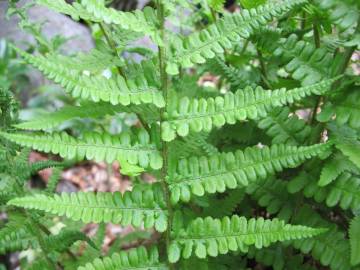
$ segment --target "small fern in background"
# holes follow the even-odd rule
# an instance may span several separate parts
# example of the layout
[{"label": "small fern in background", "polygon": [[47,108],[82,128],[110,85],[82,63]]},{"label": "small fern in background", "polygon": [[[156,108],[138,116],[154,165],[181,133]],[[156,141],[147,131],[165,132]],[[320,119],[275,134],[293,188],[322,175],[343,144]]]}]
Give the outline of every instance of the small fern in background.
[{"label": "small fern in background", "polygon": [[[83,0],[69,4],[63,0],[36,0],[38,4],[98,27],[103,44],[87,54],[64,56],[50,49],[32,54],[13,46],[20,57],[63,88],[76,102],[55,112],[21,123],[8,113],[11,95],[5,91],[0,104],[3,122],[0,133],[3,151],[1,168],[0,199],[9,219],[0,231],[0,253],[30,249],[41,252],[25,269],[247,269],[257,264],[282,269],[358,269],[360,261],[359,233],[360,185],[360,114],[359,81],[350,67],[351,57],[359,45],[359,5],[354,1],[318,1],[296,0],[238,1],[239,10],[231,13],[223,7],[225,1],[200,1],[198,5],[185,1],[154,1],[153,6],[131,12],[119,11],[105,5],[107,1]],[[46,167],[60,167],[82,160],[111,163],[118,160],[123,174],[134,180],[133,189],[124,193],[96,192],[56,193],[57,177],[62,169],[57,168],[46,189],[33,190],[24,185],[31,174]],[[101,252],[102,229],[94,240],[69,225],[54,235],[48,227],[57,221],[53,216],[84,223],[111,223],[143,229],[161,235],[148,245],[141,245],[129,250],[114,250],[108,255]],[[56,129],[62,123],[77,118],[101,119],[120,113],[134,113],[139,122],[127,131],[112,134],[105,122],[98,130],[75,133]],[[190,16],[207,16],[186,35],[166,27],[180,7],[188,10]],[[38,151],[59,155],[64,161],[29,164],[27,158],[30,148]],[[132,41],[148,36],[157,48],[157,52],[134,47]],[[199,82],[210,74],[214,84],[210,90]],[[137,64],[124,54],[141,53],[143,60]],[[141,177],[145,172],[157,179],[150,184]],[[85,250],[79,253],[77,241],[87,242]],[[329,46],[328,40],[336,40],[340,47]]]}]

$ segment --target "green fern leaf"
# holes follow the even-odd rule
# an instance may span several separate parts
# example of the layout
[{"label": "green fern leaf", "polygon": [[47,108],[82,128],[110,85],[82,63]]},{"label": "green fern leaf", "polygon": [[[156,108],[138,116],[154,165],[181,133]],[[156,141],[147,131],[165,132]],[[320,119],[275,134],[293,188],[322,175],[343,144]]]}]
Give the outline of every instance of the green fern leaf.
[{"label": "green fern leaf", "polygon": [[80,4],[76,2],[71,5],[67,4],[65,0],[37,0],[37,4],[43,5],[58,12],[69,15],[75,20],[82,19],[86,21],[100,22],[104,22],[108,24],[114,24],[119,25],[124,29],[130,29],[134,31],[150,35],[155,39],[153,40],[160,44],[161,40],[157,34],[157,30],[155,26],[156,16],[155,12],[151,7],[146,7],[143,11],[137,10],[134,12],[125,12],[116,10],[112,8],[106,8],[104,0],[82,0]]},{"label": "green fern leaf", "polygon": [[304,40],[298,41],[297,35],[293,34],[289,38],[281,40],[279,43],[279,47],[274,52],[275,57],[283,56],[286,59],[290,59],[285,68],[286,71],[291,74],[293,78],[300,81],[304,86],[313,84],[325,79],[330,78],[336,67],[333,55],[324,48],[316,48],[313,44],[302,41]]},{"label": "green fern leaf", "polygon": [[91,241],[89,237],[85,234],[76,230],[63,229],[59,234],[55,235],[51,235],[44,239],[45,245],[49,247],[49,249],[55,250],[59,252],[61,252],[65,251],[72,245],[76,242],[79,241],[85,241],[94,248],[96,249],[97,248],[95,244]]},{"label": "green fern leaf", "polygon": [[272,138],[272,143],[275,144],[288,143],[286,144],[297,145],[303,143],[305,139],[309,136],[311,129],[304,120],[299,119],[296,114],[290,116],[290,111],[288,107],[283,108],[277,108],[272,111],[269,116],[263,119],[258,122],[258,128],[266,130],[266,134]]},{"label": "green fern leaf", "polygon": [[209,0],[207,1],[209,6],[214,10],[220,12],[223,10],[223,7],[225,3],[225,0]]},{"label": "green fern leaf", "polygon": [[37,4],[45,6],[57,12],[62,13],[68,15],[72,17],[72,19],[77,20],[83,19],[87,21],[90,20],[94,21],[93,15],[86,11],[86,9],[78,3],[76,1],[73,5],[67,4],[65,0],[36,0]]},{"label": "green fern leaf", "polygon": [[337,155],[336,155],[327,162],[326,163],[323,168],[321,172],[320,178],[318,184],[319,186],[323,187],[329,184],[335,180],[339,175],[346,171],[348,171],[354,173],[360,174],[360,172],[358,168],[350,161],[340,154],[339,154]]},{"label": "green fern leaf", "polygon": [[232,189],[243,186],[247,186],[249,182],[253,182],[260,178],[264,178],[282,170],[287,167],[296,167],[302,162],[325,151],[330,146],[327,144],[320,144],[307,147],[300,147],[281,145],[274,145],[270,147],[265,146],[261,148],[257,147],[248,148],[243,151],[239,150],[234,153],[222,153],[209,156],[195,157],[191,157],[187,159],[181,159],[175,163],[170,162],[168,180],[172,203],[176,203],[181,200],[186,202],[190,200],[191,194],[202,196],[206,193],[224,192],[228,188]]},{"label": "green fern leaf", "polygon": [[162,140],[169,141],[175,139],[176,135],[183,136],[187,136],[190,131],[197,132],[204,131],[209,132],[215,127],[221,127],[227,123],[234,124],[239,120],[254,119],[266,116],[268,111],[274,107],[279,107],[288,103],[292,103],[312,94],[320,95],[329,89],[335,79],[331,79],[310,86],[288,90],[284,88],[270,91],[264,91],[260,86],[255,89],[248,87],[243,90],[238,90],[236,93],[228,92],[223,96],[219,96],[215,98],[202,99],[183,97],[173,106],[167,109],[166,120],[162,124]]},{"label": "green fern leaf", "polygon": [[351,221],[349,230],[349,234],[351,250],[351,265],[354,266],[360,264],[360,216],[357,216]]},{"label": "green fern leaf", "polygon": [[324,187],[319,187],[316,182],[317,177],[304,171],[301,174],[291,180],[288,184],[288,189],[290,193],[294,193],[303,190],[303,194],[308,198],[313,198],[317,202],[325,202],[328,207],[334,207],[338,205],[344,210],[351,209],[354,211],[358,211],[360,208],[360,195],[358,191],[360,187],[360,180],[359,176],[355,175],[345,172],[341,174],[330,184]]},{"label": "green fern leaf", "polygon": [[148,251],[144,247],[140,247],[126,252],[124,251],[114,254],[110,257],[106,257],[102,259],[98,258],[92,262],[78,268],[78,270],[134,270],[138,269],[161,270],[166,270],[169,268],[164,264],[159,262],[159,256],[157,248],[153,248]]},{"label": "green fern leaf", "polygon": [[263,26],[274,17],[280,17],[293,8],[306,2],[306,0],[284,0],[281,4],[275,3],[271,3],[249,10],[242,10],[239,14],[227,15],[222,19],[202,31],[194,33],[183,39],[176,37],[172,40],[171,53],[168,59],[167,68],[167,73],[174,75],[179,73],[179,66],[186,68],[191,67],[195,64],[203,64],[207,59],[212,58],[219,54],[223,53],[225,49],[230,49],[234,43],[236,43],[242,38],[247,38],[255,31]]},{"label": "green fern leaf", "polygon": [[267,2],[267,0],[239,0],[239,1],[244,8],[249,9],[254,8]]},{"label": "green fern leaf", "polygon": [[297,197],[294,195],[288,193],[287,188],[287,181],[271,178],[269,179],[261,179],[257,181],[252,183],[246,188],[246,192],[257,202],[259,206],[266,208],[267,213],[272,215],[277,214],[278,218],[287,222],[289,221],[293,214]]},{"label": "green fern leaf", "polygon": [[[335,118],[336,123],[340,126],[347,124],[352,128],[356,129],[360,128],[360,95],[359,91],[355,91],[347,96],[346,98],[332,104],[328,103],[325,107],[324,115],[323,120],[328,121],[336,114],[336,120]],[[323,123],[322,119],[318,119]]]},{"label": "green fern leaf", "polygon": [[157,16],[155,10],[150,7],[145,7],[143,11],[137,10],[133,12],[124,12],[116,10],[112,8],[105,8],[105,0],[81,0],[81,3],[90,14],[97,20],[103,21],[108,24],[115,24],[120,26],[125,29],[130,29],[134,31],[139,32],[150,35],[155,43],[160,45],[163,43],[156,25],[157,21]]},{"label": "green fern leaf", "polygon": [[359,142],[355,141],[357,142],[341,143],[336,143],[335,145],[344,155],[348,157],[350,161],[352,161],[360,170],[360,154],[359,156],[360,150],[360,142]]},{"label": "green fern leaf", "polygon": [[358,0],[344,0],[346,1],[338,0],[329,0],[325,1],[321,0],[315,0],[319,7],[329,14],[329,18],[334,24],[338,26],[341,31],[345,31],[352,27],[356,25],[360,16],[360,7],[356,4],[358,4]]},{"label": "green fern leaf", "polygon": [[239,250],[245,252],[248,250],[248,246],[253,245],[257,248],[267,247],[273,242],[312,237],[322,233],[327,229],[318,229],[297,225],[293,226],[277,219],[269,220],[265,220],[262,218],[248,220],[244,217],[235,216],[227,217],[220,219],[215,219],[208,217],[204,219],[198,218],[192,221],[185,230],[183,227],[174,233],[174,239],[171,243],[168,253],[169,261],[174,262],[178,261],[181,254],[184,259],[189,258],[194,253],[199,258],[206,258],[208,255],[213,257],[233,251]]},{"label": "green fern leaf", "polygon": [[72,159],[76,158],[81,160],[85,158],[89,160],[112,162],[123,158],[132,165],[139,165],[144,168],[149,167],[159,170],[162,166],[162,158],[154,143],[150,142],[150,137],[146,131],[141,129],[137,136],[129,133],[123,133],[117,136],[106,134],[92,133],[84,134],[82,139],[72,137],[66,133],[42,134],[38,135],[26,133],[0,133],[1,136],[11,141],[23,146],[30,147],[36,150],[48,153],[59,154],[62,158]]},{"label": "green fern leaf", "polygon": [[17,48],[14,49],[25,59],[25,61],[42,71],[45,76],[64,87],[65,91],[69,93],[74,97],[97,102],[102,101],[109,102],[113,105],[120,104],[126,106],[130,104],[148,104],[150,103],[155,105],[160,108],[165,106],[165,101],[160,91],[153,86],[150,86],[145,76],[139,76],[136,81],[132,80],[125,80],[121,75],[115,75],[111,78],[107,78],[102,75],[91,76],[85,75],[80,71],[69,68],[60,61],[53,57],[47,58],[40,55],[34,56],[23,51]]},{"label": "green fern leaf", "polygon": [[82,71],[80,72],[86,71],[92,73],[100,73],[107,69],[109,69],[115,66],[119,66],[124,65],[119,58],[108,52],[104,52],[99,50],[94,49],[87,53],[80,53],[76,55],[72,56],[66,56],[58,54],[51,54],[47,55],[47,59],[51,62],[62,63],[62,65],[68,67],[68,69]]},{"label": "green fern leaf", "polygon": [[32,120],[14,125],[14,127],[21,129],[30,130],[48,130],[53,128],[69,120],[77,118],[99,118],[106,115],[113,115],[119,112],[124,112],[130,109],[121,105],[113,105],[106,103],[101,102],[99,103],[88,102],[78,106],[67,106],[60,109],[58,111],[42,115],[33,120]]},{"label": "green fern leaf", "polygon": [[316,237],[317,238],[301,239],[293,242],[292,245],[297,249],[301,250],[302,253],[306,254],[310,253],[312,257],[319,261],[322,265],[331,267],[329,268],[335,270],[351,269],[349,256],[350,250],[349,242],[345,237],[344,233],[340,231],[334,223],[325,220],[317,213],[310,206],[306,205],[299,210],[293,218],[293,222],[307,226],[322,227],[328,228],[327,232]]},{"label": "green fern leaf", "polygon": [[7,205],[39,210],[62,216],[63,215],[73,220],[81,220],[85,223],[96,222],[94,223],[107,222],[111,222],[123,225],[131,225],[138,227],[144,225],[147,229],[155,226],[156,230],[162,232],[166,230],[167,224],[167,216],[165,208],[165,202],[161,190],[158,186],[153,188],[134,187],[133,191],[128,191],[123,195],[118,192],[113,193],[105,192],[94,193],[90,192],[64,193],[60,195],[48,196],[40,194],[30,196],[15,198],[9,201]]},{"label": "green fern leaf", "polygon": [[14,229],[13,227],[6,227],[1,230],[0,231],[0,254],[4,254],[8,252],[12,252],[24,250],[30,248],[37,248],[39,245],[37,240],[36,237],[27,232],[26,230],[22,228],[18,229]]}]

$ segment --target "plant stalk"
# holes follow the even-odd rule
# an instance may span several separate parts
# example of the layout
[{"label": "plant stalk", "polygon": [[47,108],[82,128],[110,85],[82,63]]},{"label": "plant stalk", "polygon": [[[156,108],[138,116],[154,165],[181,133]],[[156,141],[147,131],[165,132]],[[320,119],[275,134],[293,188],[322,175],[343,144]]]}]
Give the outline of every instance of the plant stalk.
[{"label": "plant stalk", "polygon": [[[171,203],[170,198],[170,194],[168,186],[166,182],[167,173],[168,169],[168,145],[166,141],[162,141],[162,150],[163,166],[161,172],[161,183],[165,198],[168,212],[168,224],[167,229],[165,233],[165,238],[166,248],[167,252],[170,246],[173,212]],[[167,105],[168,83],[168,77],[166,71],[166,50],[164,45],[158,45],[158,55],[160,68],[161,84],[161,88],[164,96],[165,102]],[[157,13],[159,22],[161,39],[163,42],[163,44],[166,44],[165,39],[165,29],[164,25],[165,21],[164,8],[161,2],[161,0],[157,0]],[[160,134],[161,132],[161,125],[165,119],[164,114],[165,116],[166,106],[160,109]],[[169,269],[171,270],[175,269],[174,264],[168,263]]]}]

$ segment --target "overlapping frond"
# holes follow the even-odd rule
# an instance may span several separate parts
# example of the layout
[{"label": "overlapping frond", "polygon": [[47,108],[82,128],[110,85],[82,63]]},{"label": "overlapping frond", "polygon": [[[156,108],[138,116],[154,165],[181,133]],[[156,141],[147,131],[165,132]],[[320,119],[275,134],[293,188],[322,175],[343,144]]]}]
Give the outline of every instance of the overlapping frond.
[{"label": "overlapping frond", "polygon": [[309,254],[325,266],[329,266],[331,269],[336,270],[351,269],[349,257],[350,249],[349,241],[345,238],[345,234],[339,230],[339,229],[335,224],[326,221],[309,206],[303,206],[296,214],[293,219],[294,222],[308,226],[317,227],[324,227],[329,228],[327,232],[314,238],[304,239],[299,240],[292,243],[293,246],[305,254]]},{"label": "overlapping frond", "polygon": [[145,7],[143,11],[139,10],[135,10],[134,12],[125,12],[119,11],[115,9],[105,7],[105,0],[81,0],[81,3],[85,8],[95,19],[103,21],[108,24],[114,24],[119,25],[125,29],[130,29],[134,31],[143,33],[151,36],[155,43],[162,44],[162,40],[159,33],[157,26],[157,22],[158,22],[156,13],[154,9],[150,7]]},{"label": "overlapping frond", "polygon": [[69,120],[77,118],[99,118],[103,116],[109,115],[113,115],[119,112],[129,111],[129,107],[127,107],[120,105],[112,105],[107,103],[101,102],[97,103],[93,102],[89,102],[76,106],[66,106],[58,110],[58,111],[45,114],[38,117],[36,119],[14,125],[16,128],[28,130],[48,130],[53,128]]},{"label": "overlapping frond", "polygon": [[339,205],[343,210],[350,209],[356,211],[360,209],[360,196],[359,192],[360,186],[360,177],[347,172],[342,173],[333,182],[328,185],[324,187],[320,187],[317,183],[313,176],[303,171],[301,174],[294,178],[289,182],[288,190],[293,193],[303,190],[302,191],[305,197],[312,198],[318,202],[325,202],[328,207],[333,207]]},{"label": "overlapping frond", "polygon": [[242,38],[247,38],[256,30],[263,26],[273,18],[282,16],[296,6],[305,3],[307,0],[285,0],[280,3],[269,3],[250,10],[243,10],[239,13],[231,15],[225,15],[224,18],[213,24],[201,31],[194,33],[183,39],[175,36],[171,43],[170,57],[168,57],[167,72],[174,75],[179,73],[179,65],[186,68],[191,67],[195,64],[205,63],[206,59],[212,58],[230,48]]},{"label": "overlapping frond", "polygon": [[125,12],[105,7],[105,2],[102,0],[82,0],[81,4],[76,2],[72,4],[67,4],[65,0],[37,0],[37,4],[43,5],[53,10],[70,16],[76,20],[82,19],[87,21],[102,22],[119,25],[124,29],[128,29],[155,37],[155,41],[161,42],[157,36],[157,33],[155,25],[156,18],[155,11],[149,7],[145,8],[144,11],[137,10],[133,12]]},{"label": "overlapping frond", "polygon": [[290,225],[277,219],[269,220],[265,220],[262,218],[255,219],[253,218],[248,220],[244,217],[234,216],[230,217],[225,217],[221,219],[215,219],[208,217],[204,219],[200,218],[195,219],[186,227],[174,232],[174,240],[171,242],[168,254],[170,262],[176,262],[182,257],[186,259],[190,257],[193,253],[200,258],[205,258],[209,255],[214,257],[220,254],[225,254],[231,251],[239,251],[247,252],[248,246],[253,245],[258,248],[266,247],[275,242],[296,239],[306,238],[314,236],[324,232],[325,230],[321,228],[312,228],[299,225]]},{"label": "overlapping frond", "polygon": [[139,165],[144,168],[149,167],[159,170],[162,166],[162,158],[153,140],[144,129],[139,129],[137,135],[125,132],[117,136],[106,133],[87,133],[81,138],[75,138],[64,132],[60,133],[46,134],[14,133],[0,133],[1,136],[11,141],[23,146],[30,147],[34,149],[48,153],[58,154],[62,157],[70,159],[83,159],[112,162],[116,160],[123,159],[133,165]]},{"label": "overlapping frond", "polygon": [[238,90],[236,93],[228,92],[223,96],[219,96],[215,98],[202,99],[183,97],[178,102],[174,102],[174,105],[167,109],[166,120],[162,124],[162,140],[169,141],[175,139],[176,135],[182,136],[186,136],[191,132],[210,131],[215,127],[220,127],[226,124],[235,124],[237,120],[256,119],[260,117],[265,117],[270,109],[294,102],[312,94],[320,95],[329,89],[335,79],[329,79],[314,85],[287,90],[285,88],[269,91],[265,91],[260,87],[254,88],[248,87],[243,90]]},{"label": "overlapping frond", "polygon": [[93,20],[92,15],[88,12],[86,10],[83,6],[76,2],[72,5],[68,4],[65,0],[36,0],[37,4],[45,6],[57,12],[65,14],[70,16],[75,20],[83,19],[86,20]]},{"label": "overlapping frond", "polygon": [[74,97],[97,102],[102,101],[109,102],[113,105],[120,104],[126,106],[130,104],[147,104],[151,103],[158,107],[165,107],[165,102],[161,92],[154,85],[150,85],[144,74],[140,75],[134,80],[127,80],[118,74],[114,75],[109,79],[102,75],[87,75],[78,70],[69,68],[62,62],[53,57],[48,58],[40,55],[34,56],[16,48],[16,51],[30,64],[37,68],[46,76],[50,79],[59,84],[69,93]]},{"label": "overlapping frond", "polygon": [[78,268],[78,270],[137,270],[135,269],[167,270],[168,266],[160,262],[159,261],[159,254],[157,248],[152,248],[148,250],[144,247],[139,247],[139,248],[128,250],[130,251],[121,251],[123,252],[113,254],[111,257],[99,258],[96,259],[92,262],[90,262],[85,265]]},{"label": "overlapping frond", "polygon": [[306,42],[302,40],[299,41],[297,36],[293,33],[289,38],[280,40],[278,48],[274,52],[274,57],[282,57],[289,61],[285,66],[285,70],[292,75],[294,79],[301,81],[302,85],[310,85],[330,77],[334,70],[337,66],[335,65],[334,56],[324,48],[317,48],[311,43]]},{"label": "overlapping frond", "polygon": [[300,119],[296,114],[291,114],[288,107],[282,108],[277,108],[272,111],[267,117],[263,119],[258,122],[258,128],[266,130],[266,134],[272,138],[272,143],[277,144],[284,143],[293,145],[297,145],[303,143],[310,133],[311,129],[304,120]]},{"label": "overlapping frond", "polygon": [[357,0],[325,0],[327,1],[319,0],[314,1],[317,3],[319,7],[326,11],[330,11],[329,13],[329,17],[332,22],[339,27],[340,31],[345,31],[354,26],[355,26],[360,16],[360,7],[356,4],[358,4]]},{"label": "overlapping frond", "polygon": [[39,246],[38,242],[35,236],[32,235],[22,228],[18,229],[16,229],[12,227],[6,227],[1,230],[0,231],[0,254],[3,254],[8,252],[12,252],[19,251],[29,248],[35,248]]},{"label": "overlapping frond", "polygon": [[259,178],[263,178],[280,171],[288,167],[296,167],[302,162],[325,151],[329,146],[329,144],[319,144],[307,147],[301,146],[302,147],[279,145],[247,148],[243,151],[239,150],[233,153],[222,153],[209,156],[196,157],[192,157],[185,159],[181,159],[175,163],[171,163],[169,167],[168,182],[171,193],[171,199],[174,204],[180,200],[185,202],[190,200],[191,194],[202,196],[206,193],[224,192],[228,188],[232,189],[243,186],[247,186],[249,182],[254,182]]},{"label": "overlapping frond", "polygon": [[357,88],[355,91],[347,96],[346,98],[335,102],[333,104],[329,103],[325,104],[324,112],[318,116],[318,120],[322,122],[324,121],[328,121],[335,116],[336,123],[340,126],[347,124],[352,128],[356,129],[360,129],[360,93]]},{"label": "overlapping frond", "polygon": [[135,187],[132,191],[127,191],[122,196],[120,192],[111,193],[107,192],[100,192],[96,193],[90,192],[64,193],[59,195],[49,196],[41,194],[37,194],[33,196],[28,196],[15,198],[9,201],[7,205],[11,205],[28,209],[33,209],[40,210],[54,214],[67,217],[73,220],[81,220],[85,223],[93,222],[97,223],[104,222],[111,222],[124,225],[132,225],[136,227],[143,226],[149,228],[155,226],[156,230],[162,232],[166,230],[167,226],[167,211],[162,209],[165,208],[165,201],[160,188],[157,185],[152,187],[142,186]]},{"label": "overlapping frond", "polygon": [[325,164],[321,171],[320,180],[319,178],[318,185],[324,187],[325,186],[329,184],[339,177],[339,175],[346,171],[349,172],[360,175],[360,169],[359,169],[348,159],[342,155],[338,153],[329,159]]},{"label": "overlapping frond", "polygon": [[113,54],[95,49],[94,49],[87,53],[80,53],[76,55],[72,56],[66,56],[58,54],[51,54],[47,55],[48,61],[56,63],[61,62],[63,66],[67,66],[69,69],[81,71],[81,72],[86,71],[90,73],[99,73],[104,71],[104,70],[112,68],[112,67],[121,65],[122,63],[119,57],[114,56]]},{"label": "overlapping frond", "polygon": [[351,250],[351,265],[354,266],[360,264],[360,256],[359,258],[360,250],[360,216],[356,216],[351,222],[350,224],[349,233],[350,244]]},{"label": "overlapping frond", "polygon": [[256,201],[259,206],[266,208],[267,213],[272,215],[276,214],[278,218],[285,221],[289,221],[293,213],[295,206],[295,195],[288,193],[287,188],[287,183],[286,181],[273,178],[269,179],[262,179],[258,181],[252,183],[246,188],[246,192]]}]

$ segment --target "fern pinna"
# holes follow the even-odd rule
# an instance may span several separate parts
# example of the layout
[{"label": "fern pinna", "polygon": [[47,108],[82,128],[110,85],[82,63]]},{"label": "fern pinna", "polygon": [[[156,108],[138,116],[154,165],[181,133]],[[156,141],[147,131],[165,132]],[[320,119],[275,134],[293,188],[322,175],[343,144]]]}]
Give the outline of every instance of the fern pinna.
[{"label": "fern pinna", "polygon": [[[14,123],[13,128],[2,129],[0,136],[4,142],[58,155],[68,161],[92,160],[110,163],[119,161],[122,173],[134,177],[146,171],[157,179],[154,183],[136,182],[131,190],[124,193],[86,192],[52,194],[57,182],[51,182],[46,190],[34,193],[5,190],[12,185],[8,177],[1,178],[6,208],[23,214],[20,219],[30,225],[26,228],[10,218],[0,235],[0,243],[14,241],[0,251],[39,248],[50,255],[40,259],[30,267],[77,269],[244,269],[258,263],[280,269],[323,269],[320,265],[336,269],[357,269],[359,262],[359,199],[360,142],[359,81],[348,68],[351,56],[359,45],[359,5],[350,0],[309,1],[305,0],[239,1],[240,11],[230,13],[223,8],[224,1],[203,1],[198,5],[184,1],[155,1],[155,6],[132,12],[123,12],[107,6],[104,0],[83,0],[69,4],[62,0],[36,0],[38,4],[98,27],[106,44],[88,53],[70,57],[51,52],[36,55],[14,47],[23,60],[38,69],[48,78],[62,86],[78,103],[26,122]],[[49,218],[46,213],[86,223],[112,223],[155,231],[162,235],[149,245],[103,256],[94,242],[83,234],[64,229],[59,235],[38,236],[44,234],[38,224]],[[57,128],[61,123],[77,118],[98,118],[115,115],[121,112],[136,114],[140,124],[118,134],[112,134],[103,127],[101,132],[89,131],[77,135]],[[187,21],[183,22],[192,33],[186,35],[175,33],[164,25],[166,21],[171,22],[175,13],[184,8],[189,10],[193,21],[199,19],[194,14],[205,16],[195,26]],[[147,50],[139,64],[121,54],[144,51],[133,47],[132,41],[147,35],[157,47],[157,52]],[[206,71],[218,76],[219,81],[211,92],[196,84]],[[88,242],[88,248],[81,259],[64,246],[80,240]],[[350,219],[351,223],[349,234],[345,235]],[[270,259],[269,254],[277,255]]]}]

